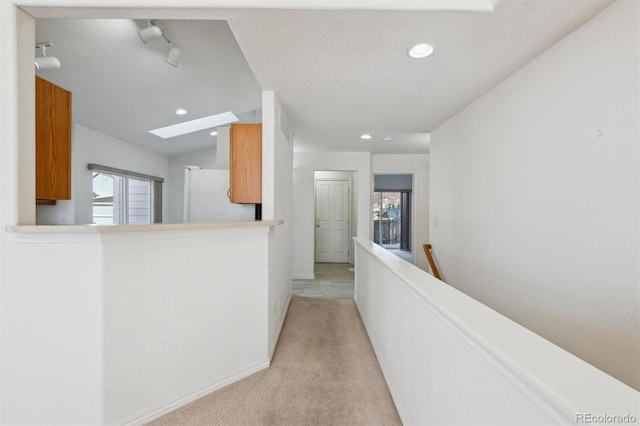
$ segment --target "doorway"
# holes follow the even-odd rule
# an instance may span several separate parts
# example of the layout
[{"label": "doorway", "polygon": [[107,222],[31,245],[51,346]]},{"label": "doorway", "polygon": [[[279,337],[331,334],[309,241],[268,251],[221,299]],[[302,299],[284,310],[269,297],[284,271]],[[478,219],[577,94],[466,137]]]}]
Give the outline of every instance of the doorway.
[{"label": "doorway", "polygon": [[328,172],[317,171],[314,176],[315,186],[315,263],[350,263],[352,254],[351,246],[352,242],[352,172]]},{"label": "doorway", "polygon": [[373,241],[377,244],[408,261],[413,263],[413,256],[411,251],[412,217],[412,175],[374,175],[374,189],[372,210],[373,214]]}]

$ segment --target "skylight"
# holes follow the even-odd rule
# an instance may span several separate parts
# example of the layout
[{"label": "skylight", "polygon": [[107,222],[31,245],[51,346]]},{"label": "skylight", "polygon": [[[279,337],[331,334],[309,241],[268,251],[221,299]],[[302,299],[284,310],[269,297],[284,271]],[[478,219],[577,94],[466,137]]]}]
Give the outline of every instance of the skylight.
[{"label": "skylight", "polygon": [[173,125],[151,130],[149,132],[161,138],[166,139],[202,130],[221,126],[239,121],[239,120],[232,112],[228,111],[223,113],[197,119]]}]

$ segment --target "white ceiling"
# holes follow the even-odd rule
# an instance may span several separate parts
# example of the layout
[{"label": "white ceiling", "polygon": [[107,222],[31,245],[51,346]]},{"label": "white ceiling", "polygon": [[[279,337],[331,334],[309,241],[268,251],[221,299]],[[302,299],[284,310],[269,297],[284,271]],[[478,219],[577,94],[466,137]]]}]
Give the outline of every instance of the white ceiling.
[{"label": "white ceiling", "polygon": [[[258,9],[230,10],[157,10],[152,18],[188,18],[192,20],[159,19],[160,25],[182,50],[181,63],[176,69],[165,63],[167,44],[160,40],[152,45],[144,45],[136,33],[143,20],[38,19],[36,41],[52,41],[56,45],[47,51],[61,60],[62,69],[39,72],[42,77],[73,91],[75,122],[170,155],[211,145],[216,141],[205,131],[165,141],[147,133],[151,129],[230,110],[248,121],[254,120],[251,111],[260,107],[260,90],[274,90],[282,104],[298,150],[369,151],[376,153],[427,153],[430,131],[608,6],[614,0],[502,0],[492,12],[359,10],[280,10]],[[45,11],[33,9],[34,16],[125,16],[141,18],[141,10],[120,9],[116,12],[87,10],[72,14],[69,10]],[[414,42],[432,42],[436,50],[432,57],[422,60],[411,60],[405,52]],[[187,108],[189,115],[181,118],[173,113],[177,107]],[[358,135],[367,132],[375,137],[370,141],[362,141]],[[391,136],[392,142],[380,141]],[[496,0],[482,0],[494,4]]]},{"label": "white ceiling", "polygon": [[[169,155],[211,146],[215,141],[208,130],[170,139],[161,139],[147,131],[184,121],[229,111],[239,116],[260,108],[261,100],[260,89],[225,21],[163,21],[159,24],[182,51],[181,60],[177,68],[165,63],[169,45],[164,39],[157,39],[145,45],[138,34],[139,26],[144,26],[146,22],[127,19],[42,19],[36,21],[36,41],[53,41],[54,46],[46,50],[47,54],[58,57],[62,63],[61,69],[39,71],[38,75],[72,92],[74,122]],[[175,110],[182,107],[189,111],[186,116],[176,116]]]}]

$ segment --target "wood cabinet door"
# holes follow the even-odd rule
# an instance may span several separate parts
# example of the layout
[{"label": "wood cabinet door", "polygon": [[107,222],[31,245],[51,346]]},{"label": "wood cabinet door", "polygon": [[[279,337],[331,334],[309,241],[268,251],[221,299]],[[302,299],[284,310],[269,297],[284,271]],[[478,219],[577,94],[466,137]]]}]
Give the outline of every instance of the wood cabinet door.
[{"label": "wood cabinet door", "polygon": [[36,198],[46,200],[71,200],[71,93],[41,78],[36,77]]},{"label": "wood cabinet door", "polygon": [[236,203],[244,203],[261,204],[262,180],[262,145],[261,140],[262,128],[262,124],[232,124],[230,132],[230,190],[231,202]]}]

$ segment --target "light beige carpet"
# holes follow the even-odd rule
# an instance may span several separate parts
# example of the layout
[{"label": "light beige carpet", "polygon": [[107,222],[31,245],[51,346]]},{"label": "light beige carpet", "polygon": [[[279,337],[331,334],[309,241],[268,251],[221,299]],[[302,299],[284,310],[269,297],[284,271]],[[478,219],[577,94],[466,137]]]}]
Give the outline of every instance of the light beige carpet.
[{"label": "light beige carpet", "polygon": [[399,418],[353,300],[305,298],[293,296],[271,367],[213,393],[150,423],[154,425],[387,425],[401,425]]}]

